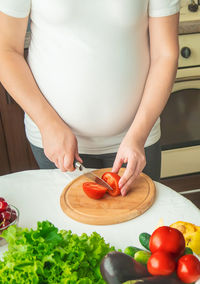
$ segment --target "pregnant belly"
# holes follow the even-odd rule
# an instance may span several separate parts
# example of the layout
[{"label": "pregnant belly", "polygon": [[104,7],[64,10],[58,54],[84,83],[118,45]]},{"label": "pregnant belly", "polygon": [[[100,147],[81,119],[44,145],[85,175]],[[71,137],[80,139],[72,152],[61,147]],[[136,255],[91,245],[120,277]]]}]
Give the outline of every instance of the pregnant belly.
[{"label": "pregnant belly", "polygon": [[38,84],[42,92],[49,102],[68,125],[78,134],[84,136],[110,136],[119,134],[129,127],[134,117],[141,99],[142,94],[148,70],[148,61],[146,58],[130,57],[132,51],[121,48],[116,51],[96,55],[94,52],[73,52],[69,49],[67,56],[60,60],[56,57],[53,61],[49,61],[50,56],[44,56],[40,62],[35,62],[33,58],[29,57],[29,63]]},{"label": "pregnant belly", "polygon": [[135,90],[133,86],[126,87],[122,85],[118,86],[108,85],[102,81],[101,87],[92,80],[89,88],[82,88],[77,92],[72,90],[72,88],[66,88],[65,92],[60,92],[58,95],[59,100],[53,103],[54,107],[66,123],[78,134],[84,136],[110,136],[119,134],[129,127],[133,120],[139,105],[142,93],[142,87]]}]

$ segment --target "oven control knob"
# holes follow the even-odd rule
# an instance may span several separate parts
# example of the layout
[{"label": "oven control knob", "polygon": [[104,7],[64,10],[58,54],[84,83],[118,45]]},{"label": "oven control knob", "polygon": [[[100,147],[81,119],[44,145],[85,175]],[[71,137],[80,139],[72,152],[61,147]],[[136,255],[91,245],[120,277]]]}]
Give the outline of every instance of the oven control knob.
[{"label": "oven control knob", "polygon": [[196,4],[194,0],[191,1],[191,4],[188,5],[188,10],[192,12],[194,12],[198,11],[198,4]]},{"label": "oven control knob", "polygon": [[181,49],[181,53],[182,57],[187,58],[189,58],[191,54],[191,51],[189,47],[184,47]]}]

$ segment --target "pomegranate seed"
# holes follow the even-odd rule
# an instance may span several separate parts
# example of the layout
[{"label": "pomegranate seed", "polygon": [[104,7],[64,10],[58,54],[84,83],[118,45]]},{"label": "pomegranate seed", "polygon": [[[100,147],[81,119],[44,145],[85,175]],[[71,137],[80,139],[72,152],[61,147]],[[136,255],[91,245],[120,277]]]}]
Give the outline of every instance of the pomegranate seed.
[{"label": "pomegranate seed", "polygon": [[6,210],[8,206],[8,203],[5,201],[0,201],[0,212],[2,212]]},{"label": "pomegranate seed", "polygon": [[9,221],[11,218],[11,212],[5,211],[4,211],[0,213],[0,219],[7,220]]},{"label": "pomegranate seed", "polygon": [[6,227],[10,224],[10,222],[6,220],[6,221],[1,224],[0,229],[4,229]]},{"label": "pomegranate seed", "polygon": [[17,219],[17,215],[15,210],[12,209],[11,212],[11,216],[10,221],[11,223]]},{"label": "pomegranate seed", "polygon": [[9,205],[6,210],[7,211],[11,213],[11,209]]},{"label": "pomegranate seed", "polygon": [[4,220],[3,216],[1,214],[4,212],[1,212],[0,215],[0,222],[1,224]]}]

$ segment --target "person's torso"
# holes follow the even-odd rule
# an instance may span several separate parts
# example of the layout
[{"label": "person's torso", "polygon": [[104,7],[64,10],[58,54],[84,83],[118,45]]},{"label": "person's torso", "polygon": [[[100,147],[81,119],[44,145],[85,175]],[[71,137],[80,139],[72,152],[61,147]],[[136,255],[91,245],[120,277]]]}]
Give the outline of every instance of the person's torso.
[{"label": "person's torso", "polygon": [[61,116],[78,134],[96,136],[110,136],[122,132],[132,121],[140,101],[149,66],[148,27],[147,15],[148,1],[116,0],[42,0],[33,0],[31,13],[32,23],[32,40],[29,53],[29,63],[41,91]]}]

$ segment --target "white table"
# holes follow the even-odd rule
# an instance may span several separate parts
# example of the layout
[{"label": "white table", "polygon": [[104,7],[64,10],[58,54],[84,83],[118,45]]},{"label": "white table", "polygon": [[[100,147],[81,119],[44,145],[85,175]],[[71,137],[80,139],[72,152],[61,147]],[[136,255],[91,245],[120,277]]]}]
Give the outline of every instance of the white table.
[{"label": "white table", "polygon": [[[60,195],[67,184],[72,180],[79,175],[78,171],[71,173],[63,173],[58,170],[32,170],[6,175],[0,177],[0,196],[4,197],[9,203],[15,205],[20,211],[19,226],[31,228],[36,228],[37,221],[48,220],[60,229],[72,230],[73,233],[82,234],[83,232],[89,234],[95,231],[102,235],[106,241],[118,248],[124,249],[126,247],[131,245],[141,247],[138,237],[141,232],[147,232],[151,234],[158,224],[160,219],[163,218],[164,225],[168,225],[179,220],[190,222],[200,226],[200,211],[192,202],[173,190],[159,183],[156,183],[156,198],[152,207],[139,217],[123,223],[103,226],[89,225],[77,222],[64,214],[60,206]],[[0,257],[6,248],[0,247]]]}]

